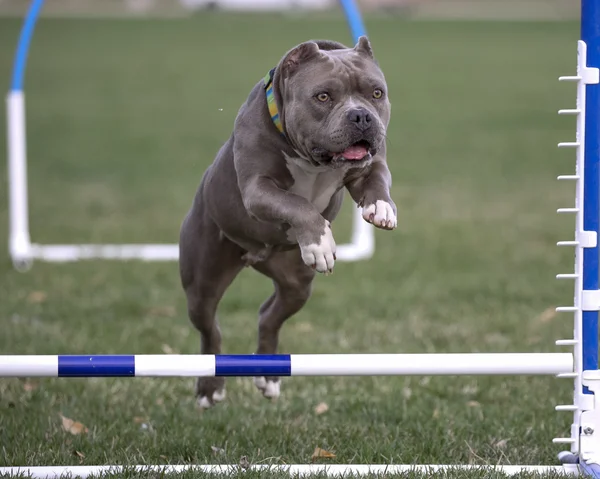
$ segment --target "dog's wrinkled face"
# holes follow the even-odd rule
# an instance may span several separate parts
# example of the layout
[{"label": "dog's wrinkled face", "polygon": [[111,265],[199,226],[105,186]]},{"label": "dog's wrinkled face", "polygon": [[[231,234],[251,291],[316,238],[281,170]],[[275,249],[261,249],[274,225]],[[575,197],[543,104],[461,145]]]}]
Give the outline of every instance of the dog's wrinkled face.
[{"label": "dog's wrinkled face", "polygon": [[367,37],[362,37],[354,48],[323,50],[314,42],[303,43],[288,53],[281,62],[279,83],[282,107],[282,118],[289,140],[299,155],[313,164],[336,168],[344,165],[365,166],[382,147],[390,117],[390,104],[384,76],[374,59]]}]

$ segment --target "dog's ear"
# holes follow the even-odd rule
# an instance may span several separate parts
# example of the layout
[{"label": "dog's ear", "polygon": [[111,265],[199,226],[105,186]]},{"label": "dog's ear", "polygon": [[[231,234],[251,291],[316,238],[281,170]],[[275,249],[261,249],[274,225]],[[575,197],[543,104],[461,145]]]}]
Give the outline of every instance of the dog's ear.
[{"label": "dog's ear", "polygon": [[286,76],[288,76],[296,71],[300,65],[313,58],[319,55],[319,47],[315,41],[309,41],[300,44],[287,53],[283,59],[281,64],[282,70]]},{"label": "dog's ear", "polygon": [[367,55],[368,57],[373,58],[373,53],[371,45],[367,37],[368,36],[362,36],[360,37],[359,37],[358,41],[354,48],[355,51],[361,54]]}]

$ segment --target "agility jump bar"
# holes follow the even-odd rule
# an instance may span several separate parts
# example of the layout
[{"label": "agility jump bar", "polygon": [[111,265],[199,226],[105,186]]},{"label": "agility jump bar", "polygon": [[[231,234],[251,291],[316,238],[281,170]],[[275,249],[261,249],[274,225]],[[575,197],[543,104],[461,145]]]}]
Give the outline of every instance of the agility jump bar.
[{"label": "agility jump bar", "polygon": [[203,355],[199,354],[177,355],[0,355],[0,377],[175,377],[196,376],[200,377],[257,376],[377,376],[396,375],[400,376],[419,375],[560,375],[573,373],[574,363],[572,353],[457,353],[453,354],[340,354],[258,355]]}]

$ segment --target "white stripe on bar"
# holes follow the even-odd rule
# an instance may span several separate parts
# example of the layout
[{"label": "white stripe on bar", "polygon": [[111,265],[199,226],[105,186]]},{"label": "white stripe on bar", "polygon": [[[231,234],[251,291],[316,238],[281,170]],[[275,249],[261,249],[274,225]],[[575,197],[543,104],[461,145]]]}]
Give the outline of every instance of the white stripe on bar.
[{"label": "white stripe on bar", "polygon": [[317,376],[386,375],[477,375],[481,374],[492,375],[516,375],[525,374],[530,375],[559,374],[573,371],[573,358],[571,353],[499,353],[494,354],[466,353],[460,354],[351,354],[291,355],[291,376]]},{"label": "white stripe on bar", "polygon": [[0,377],[58,377],[58,355],[24,355],[20,356],[0,355]]},{"label": "white stripe on bar", "polygon": [[555,473],[575,476],[579,474],[577,464],[567,464],[559,466],[529,465],[498,465],[494,466],[476,465],[347,465],[340,464],[330,465],[322,465],[318,464],[306,465],[299,465],[252,465],[244,469],[237,465],[153,465],[143,466],[139,465],[126,468],[122,466],[48,466],[26,467],[0,467],[0,474],[14,476],[20,474],[27,474],[36,479],[57,479],[65,475],[70,474],[76,477],[86,478],[104,473],[118,474],[133,469],[141,473],[155,472],[165,474],[179,473],[189,471],[207,474],[238,475],[245,470],[264,473],[286,473],[293,477],[305,477],[317,474],[333,477],[343,477],[351,474],[358,475],[366,475],[370,474],[389,475],[412,472],[421,474],[439,471],[468,470],[490,472],[494,471],[503,473],[507,475],[516,475],[525,472],[546,473]]},{"label": "white stripe on bar", "polygon": [[173,377],[198,376],[211,377],[215,376],[215,365],[216,363],[214,355],[135,355],[135,376],[149,376],[153,377],[162,376]]}]

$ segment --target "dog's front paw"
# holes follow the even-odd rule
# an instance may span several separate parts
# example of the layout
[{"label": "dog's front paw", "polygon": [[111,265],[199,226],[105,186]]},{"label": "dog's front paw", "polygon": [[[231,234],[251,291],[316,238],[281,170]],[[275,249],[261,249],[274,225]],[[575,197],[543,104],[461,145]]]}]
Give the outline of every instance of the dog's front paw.
[{"label": "dog's front paw", "polygon": [[325,228],[317,243],[304,244],[300,244],[302,258],[305,264],[311,267],[321,273],[331,273],[334,266],[336,247],[335,241],[332,234],[330,223],[326,220]]},{"label": "dog's front paw", "polygon": [[368,222],[379,228],[390,230],[396,228],[397,224],[397,218],[392,205],[385,201],[381,200],[377,200],[374,204],[371,204],[363,208],[362,217]]}]

